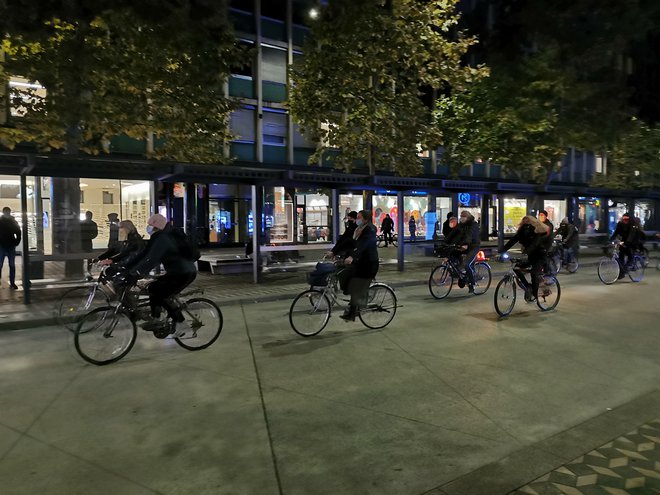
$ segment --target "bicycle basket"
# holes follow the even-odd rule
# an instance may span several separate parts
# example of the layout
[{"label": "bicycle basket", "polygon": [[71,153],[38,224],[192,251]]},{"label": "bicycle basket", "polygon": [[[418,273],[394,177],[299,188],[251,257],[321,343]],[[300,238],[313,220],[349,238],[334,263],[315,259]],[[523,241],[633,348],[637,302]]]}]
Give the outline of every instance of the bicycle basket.
[{"label": "bicycle basket", "polygon": [[326,286],[327,284],[329,275],[336,271],[336,266],[332,263],[325,263],[319,262],[316,266],[314,271],[306,274],[307,283],[312,286]]},{"label": "bicycle basket", "polygon": [[616,249],[614,245],[610,244],[611,245],[604,246],[603,249],[605,256],[609,257],[613,257],[615,250]]},{"label": "bicycle basket", "polygon": [[461,253],[460,249],[453,245],[440,244],[435,246],[434,252],[437,256],[445,258],[447,257],[454,256]]}]

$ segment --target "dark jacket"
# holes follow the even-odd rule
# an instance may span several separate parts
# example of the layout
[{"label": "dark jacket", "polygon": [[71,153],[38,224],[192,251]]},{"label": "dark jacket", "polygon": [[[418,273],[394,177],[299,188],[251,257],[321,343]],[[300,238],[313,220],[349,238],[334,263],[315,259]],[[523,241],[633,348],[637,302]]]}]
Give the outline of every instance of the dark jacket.
[{"label": "dark jacket", "polygon": [[392,218],[391,217],[387,217],[385,218],[384,218],[381,224],[381,231],[385,233],[388,232],[392,232],[394,229],[394,222]]},{"label": "dark jacket", "polygon": [[375,277],[379,268],[379,261],[376,237],[376,227],[372,224],[364,228],[359,236],[355,241],[355,246],[351,255],[353,259],[353,277],[371,279]]},{"label": "dark jacket", "polygon": [[553,237],[552,233],[554,232],[554,226],[546,217],[546,219],[543,223],[549,228],[548,233],[544,238],[544,247],[547,251],[548,250],[552,247],[554,235]]},{"label": "dark jacket", "polygon": [[450,228],[444,236],[444,242],[449,245],[457,245],[461,246],[468,243],[468,239],[466,236],[466,230],[462,229],[457,225],[454,229]]},{"label": "dark jacket", "polygon": [[168,224],[164,230],[156,232],[151,236],[145,249],[141,252],[132,260],[125,264],[126,268],[132,271],[136,271],[142,274],[146,274],[151,270],[161,264],[162,264],[168,274],[187,274],[196,273],[196,268],[193,262],[184,258],[181,254],[176,240],[173,235],[173,227]]},{"label": "dark jacket", "polygon": [[579,235],[577,229],[574,225],[570,224],[561,224],[557,230],[554,235],[561,235],[562,239],[562,243],[566,246],[570,248],[577,248],[579,245]]},{"label": "dark jacket", "polygon": [[630,223],[626,224],[620,220],[616,226],[615,230],[609,240],[612,241],[618,237],[620,239],[624,242],[626,241],[628,237],[630,232],[631,225]]},{"label": "dark jacket", "polygon": [[634,224],[630,229],[627,239],[625,241],[626,245],[633,249],[643,249],[643,244],[646,238],[646,235],[641,227]]},{"label": "dark jacket", "polygon": [[460,229],[462,232],[462,245],[468,244],[468,251],[472,249],[480,246],[480,227],[478,223],[471,214],[466,221],[458,224],[457,229]]},{"label": "dark jacket", "polygon": [[545,242],[546,234],[536,234],[534,225],[526,224],[520,227],[516,233],[504,246],[502,252],[508,251],[512,246],[518,242],[523,246],[523,251],[531,258],[546,256]]},{"label": "dark jacket", "polygon": [[0,247],[7,249],[15,248],[21,242],[21,230],[16,221],[12,216],[7,216],[3,214],[0,218]]},{"label": "dark jacket", "polygon": [[356,223],[351,221],[347,223],[345,231],[340,235],[336,244],[331,250],[334,255],[345,255],[350,253],[354,248],[355,243],[353,237],[355,231],[357,227]]},{"label": "dark jacket", "polygon": [[96,222],[90,219],[87,219],[80,222],[80,235],[81,249],[84,251],[90,251],[93,249],[92,240],[98,236],[98,228]]},{"label": "dark jacket", "polygon": [[125,264],[138,255],[143,249],[145,244],[141,236],[137,233],[131,233],[126,241],[119,241],[98,257],[98,260],[111,259],[116,263],[121,263]]},{"label": "dark jacket", "polygon": [[408,223],[409,229],[410,232],[412,233],[416,232],[416,228],[417,226],[415,221],[414,218],[411,217]]},{"label": "dark jacket", "polygon": [[442,235],[446,237],[452,229],[451,228],[449,224],[449,219],[447,219],[442,225]]}]

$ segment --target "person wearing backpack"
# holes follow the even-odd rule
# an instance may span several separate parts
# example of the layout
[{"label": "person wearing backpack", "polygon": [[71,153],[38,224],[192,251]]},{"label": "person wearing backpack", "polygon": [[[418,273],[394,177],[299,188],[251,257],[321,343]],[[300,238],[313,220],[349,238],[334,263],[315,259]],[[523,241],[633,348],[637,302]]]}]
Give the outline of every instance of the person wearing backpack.
[{"label": "person wearing backpack", "polygon": [[193,258],[188,248],[184,249],[179,238],[180,234],[170,225],[165,217],[159,214],[154,214],[149,218],[147,228],[150,238],[145,249],[132,260],[125,265],[129,273],[144,276],[162,263],[166,273],[158,278],[148,286],[152,319],[145,322],[141,327],[146,330],[154,330],[160,328],[164,323],[160,318],[162,307],[166,310],[169,317],[178,323],[184,321],[183,313],[169,301],[170,297],[180,292],[195,280],[197,273]]}]

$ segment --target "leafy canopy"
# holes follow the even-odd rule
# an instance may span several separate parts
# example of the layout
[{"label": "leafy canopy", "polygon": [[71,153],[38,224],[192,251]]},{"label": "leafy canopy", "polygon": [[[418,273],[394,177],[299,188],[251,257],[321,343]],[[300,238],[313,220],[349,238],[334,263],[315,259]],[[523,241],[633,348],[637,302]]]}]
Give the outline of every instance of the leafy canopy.
[{"label": "leafy canopy", "polygon": [[485,74],[485,69],[468,67],[461,63],[461,58],[476,40],[463,34],[456,28],[459,17],[455,8],[457,0],[365,0],[359,3],[352,0],[335,0],[322,9],[319,19],[313,23],[305,45],[303,63],[291,69],[290,107],[293,117],[308,136],[318,144],[317,151],[310,159],[311,164],[329,150],[338,150],[336,166],[350,170],[356,161],[367,161],[373,174],[376,168],[395,171],[401,174],[414,174],[420,171],[419,145],[423,150],[434,149],[438,144],[440,136],[432,124],[431,111],[420,99],[422,86],[443,90],[448,87],[464,88]]}]

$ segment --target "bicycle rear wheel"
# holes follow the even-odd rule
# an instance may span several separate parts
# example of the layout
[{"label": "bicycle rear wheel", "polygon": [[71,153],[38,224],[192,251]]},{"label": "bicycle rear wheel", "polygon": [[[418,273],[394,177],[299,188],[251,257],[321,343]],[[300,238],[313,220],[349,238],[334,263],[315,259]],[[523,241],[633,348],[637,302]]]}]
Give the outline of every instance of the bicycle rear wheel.
[{"label": "bicycle rear wheel", "polygon": [[134,344],[137,336],[137,332],[135,324],[127,313],[123,311],[115,312],[114,308],[108,307],[101,307],[90,312],[80,319],[74,335],[74,342],[77,353],[87,362],[97,365],[106,365],[117,361],[122,358],[130,351]]},{"label": "bicycle rear wheel", "polygon": [[561,253],[559,251],[549,260],[549,264],[552,270],[555,275],[559,273],[561,271],[562,265]]},{"label": "bicycle rear wheel", "polygon": [[380,283],[376,283],[369,286],[367,307],[360,310],[359,314],[359,318],[364,325],[372,329],[378,329],[383,328],[389,324],[395,316],[397,308],[397,300],[394,291],[387,285]]},{"label": "bicycle rear wheel", "polygon": [[83,317],[92,310],[101,307],[109,306],[109,296],[97,285],[90,286],[76,287],[68,291],[62,296],[58,309],[58,322],[72,332],[75,332],[82,317]]},{"label": "bicycle rear wheel", "polygon": [[331,310],[331,304],[329,299],[321,290],[311,289],[300,293],[294,300],[290,308],[289,315],[290,325],[295,332],[304,337],[312,336],[321,332],[325,327],[329,321]]},{"label": "bicycle rear wheel", "polygon": [[639,282],[643,279],[644,275],[645,268],[645,264],[642,257],[635,255],[630,263],[630,267],[628,273],[630,279],[634,282]]},{"label": "bicycle rear wheel", "polygon": [[543,311],[548,311],[552,310],[557,306],[560,299],[561,291],[559,283],[555,276],[545,275],[539,285],[537,300],[537,306]]},{"label": "bicycle rear wheel", "polygon": [[203,298],[194,298],[185,302],[181,309],[185,319],[183,322],[174,324],[178,330],[175,334],[179,334],[181,336],[175,337],[175,341],[182,347],[188,350],[193,351],[204,349],[208,347],[216,341],[220,335],[223,325],[223,318],[221,310],[213,301]]},{"label": "bicycle rear wheel", "polygon": [[474,266],[474,294],[479,295],[483,294],[489,289],[492,279],[491,271],[490,267],[487,263],[483,262],[477,262]]},{"label": "bicycle rear wheel", "polygon": [[508,316],[512,311],[515,305],[516,299],[516,286],[513,277],[505,276],[502,280],[501,279],[496,287],[494,298],[494,306],[497,313],[502,317]]},{"label": "bicycle rear wheel", "polygon": [[602,283],[608,285],[612,284],[618,280],[620,272],[620,267],[616,259],[608,257],[603,257],[599,263],[598,268],[598,276]]},{"label": "bicycle rear wheel", "polygon": [[430,294],[436,299],[442,299],[448,296],[451,290],[453,283],[453,278],[449,266],[443,263],[443,264],[433,269],[430,275],[428,283]]}]

